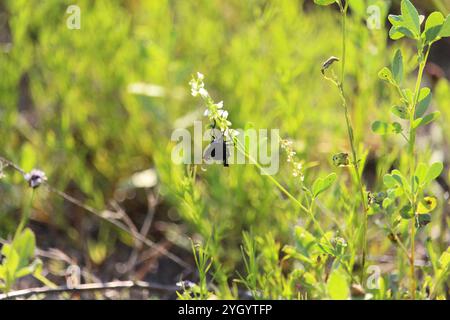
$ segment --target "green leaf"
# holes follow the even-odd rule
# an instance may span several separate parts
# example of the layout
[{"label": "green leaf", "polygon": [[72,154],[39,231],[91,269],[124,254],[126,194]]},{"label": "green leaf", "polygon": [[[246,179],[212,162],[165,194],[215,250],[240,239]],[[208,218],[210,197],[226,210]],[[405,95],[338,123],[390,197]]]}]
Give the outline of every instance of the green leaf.
[{"label": "green leaf", "polygon": [[425,178],[429,168],[428,167],[426,164],[421,162],[417,167],[415,172],[415,176],[418,178],[419,182],[419,184],[423,184],[425,180]]},{"label": "green leaf", "polygon": [[318,178],[313,184],[312,188],[313,196],[316,197],[330,187],[336,179],[336,173],[332,173],[327,176],[328,177],[322,178]]},{"label": "green leaf", "polygon": [[435,162],[437,163],[434,163],[430,166],[424,179],[424,185],[428,185],[431,181],[435,180],[436,178],[440,176],[440,175],[443,170],[443,163],[439,162]]},{"label": "green leaf", "polygon": [[388,20],[390,21],[393,26],[398,26],[402,25],[403,21],[403,17],[399,15],[392,15],[392,14],[388,16]]},{"label": "green leaf", "polygon": [[6,257],[7,257],[10,251],[11,247],[11,245],[9,244],[4,244],[1,250],[1,255],[5,256]]},{"label": "green leaf", "polygon": [[393,170],[391,174],[394,179],[396,180],[399,185],[405,189],[409,189],[409,185],[408,181],[399,170]]},{"label": "green leaf", "polygon": [[427,110],[431,102],[432,98],[432,94],[430,88],[426,87],[425,87],[420,90],[418,101],[415,112],[415,119],[419,118],[423,116]]},{"label": "green leaf", "polygon": [[397,49],[394,55],[394,57],[392,63],[392,70],[393,76],[396,82],[396,83],[400,84],[402,82],[403,78],[403,59],[401,51],[398,49]]},{"label": "green leaf", "polygon": [[402,0],[401,5],[401,10],[403,21],[402,25],[413,33],[414,37],[417,38],[420,34],[420,20],[419,15],[417,10],[412,3],[408,0]]},{"label": "green leaf", "polygon": [[4,267],[5,265],[5,270],[9,279],[10,283],[14,281],[16,272],[19,266],[19,256],[14,248],[11,248],[11,249],[5,262]]},{"label": "green leaf", "polygon": [[375,121],[372,125],[372,130],[373,132],[378,134],[383,135],[387,134],[389,130],[389,124],[385,122],[379,121]]},{"label": "green leaf", "polygon": [[33,265],[32,267],[31,265],[29,266],[23,267],[18,270],[15,275],[15,276],[17,279],[23,277],[24,277],[33,273],[34,271]]},{"label": "green leaf", "polygon": [[308,231],[305,228],[298,226],[296,227],[295,228],[295,235],[297,246],[296,244],[296,249],[302,254],[308,257],[310,257],[312,253],[313,253],[318,250],[317,242],[315,236],[314,236]]},{"label": "green leaf", "polygon": [[414,94],[411,89],[403,89],[402,91],[405,98],[401,98],[401,101],[406,105],[411,105],[413,102],[414,98]]},{"label": "green leaf", "polygon": [[401,124],[397,122],[393,122],[391,125],[391,126],[393,133],[398,134],[402,132],[403,130]]},{"label": "green leaf", "polygon": [[375,121],[372,125],[372,130],[374,133],[382,135],[395,134],[402,132],[402,128],[400,124],[396,122],[395,122],[391,124],[381,121]]},{"label": "green leaf", "polygon": [[450,15],[447,15],[447,16],[443,25],[441,28],[439,35],[441,37],[450,37]]},{"label": "green leaf", "polygon": [[389,31],[389,35],[392,40],[398,40],[404,37],[405,35],[403,33],[399,32],[397,28],[395,27],[391,27],[391,29]]},{"label": "green leaf", "polygon": [[408,109],[404,106],[403,105],[401,106],[393,106],[391,109],[391,113],[400,118],[406,120],[410,118],[410,114]]},{"label": "green leaf", "polygon": [[410,38],[418,38],[418,33],[416,36],[413,31],[410,27],[409,28],[403,16],[395,15],[389,15],[388,18],[392,25],[392,26],[389,32],[389,37],[390,35],[391,39],[396,40],[400,39],[406,36]]},{"label": "green leaf", "polygon": [[439,118],[440,114],[441,113],[437,111],[424,116],[426,117],[416,119],[413,123],[413,128],[415,129],[421,126],[427,125],[428,124]]},{"label": "green leaf", "polygon": [[392,175],[388,174],[387,174],[383,176],[383,181],[386,186],[387,187],[391,189],[392,188],[394,188],[398,186],[398,181],[395,179],[394,179]]},{"label": "green leaf", "polygon": [[34,256],[34,254],[36,243],[35,236],[31,229],[27,228],[18,236],[14,242],[14,247],[18,254],[20,259],[20,268],[21,268],[27,265],[29,260]]},{"label": "green leaf", "polygon": [[395,80],[394,79],[393,75],[390,69],[386,67],[385,67],[381,69],[378,74],[379,78],[392,84],[396,84]]},{"label": "green leaf", "polygon": [[450,248],[449,246],[445,252],[443,252],[438,261],[440,261],[439,262],[441,269],[446,270],[450,265]]},{"label": "green leaf", "polygon": [[438,12],[434,12],[429,15],[429,16],[426,21],[424,33],[425,37],[426,43],[431,43],[439,38],[439,35],[443,25],[445,19],[442,13]]},{"label": "green leaf", "polygon": [[395,27],[395,30],[401,34],[409,38],[415,39],[416,38],[417,38],[412,32],[411,30],[404,26],[398,26],[400,27]]},{"label": "green leaf", "polygon": [[336,2],[336,0],[314,0],[314,3],[320,5],[324,6],[332,4]]},{"label": "green leaf", "polygon": [[327,283],[327,287],[328,293],[331,299],[336,300],[345,300],[349,298],[350,292],[349,288],[345,274],[338,269],[335,269],[331,274],[329,278]]},{"label": "green leaf", "polygon": [[418,228],[423,227],[430,223],[431,221],[431,215],[429,214],[418,214],[416,217],[416,227]]},{"label": "green leaf", "polygon": [[407,220],[412,218],[414,216],[412,208],[410,204],[408,204],[404,206],[400,209],[400,214],[402,218]]},{"label": "green leaf", "polygon": [[[1,265],[0,263],[0,279],[1,280],[5,281],[6,279],[6,271],[4,265]],[[0,286],[0,290],[3,290],[4,286],[2,286],[2,282],[0,280]]]}]

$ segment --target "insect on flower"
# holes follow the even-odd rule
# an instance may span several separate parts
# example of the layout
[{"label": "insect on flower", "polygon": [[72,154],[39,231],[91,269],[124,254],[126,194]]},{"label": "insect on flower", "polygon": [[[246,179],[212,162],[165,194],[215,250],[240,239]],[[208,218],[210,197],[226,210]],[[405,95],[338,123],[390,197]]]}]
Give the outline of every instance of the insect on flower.
[{"label": "insect on flower", "polygon": [[204,159],[207,161],[215,160],[216,161],[221,161],[225,167],[229,167],[228,159],[230,155],[230,152],[228,147],[228,143],[225,138],[225,134],[220,134],[218,137],[212,136],[212,140],[209,145],[206,149],[204,153]]}]

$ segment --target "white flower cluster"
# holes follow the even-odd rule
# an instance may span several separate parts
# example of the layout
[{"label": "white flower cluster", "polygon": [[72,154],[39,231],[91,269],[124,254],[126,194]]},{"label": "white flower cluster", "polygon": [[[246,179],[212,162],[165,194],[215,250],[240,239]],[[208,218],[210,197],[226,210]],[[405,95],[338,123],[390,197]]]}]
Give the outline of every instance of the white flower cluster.
[{"label": "white flower cluster", "polygon": [[195,97],[199,95],[203,98],[205,99],[209,97],[209,95],[208,91],[204,88],[204,84],[203,79],[204,79],[204,75],[198,72],[197,73],[197,79],[193,78],[189,83],[191,87],[191,95]]},{"label": "white flower cluster", "polygon": [[292,141],[283,139],[281,139],[280,144],[281,144],[281,148],[286,151],[287,157],[287,162],[292,163],[293,168],[293,172],[292,173],[294,177],[300,177],[300,181],[304,181],[303,167],[302,163],[296,161],[295,158],[296,152],[293,150],[292,145]]},{"label": "white flower cluster", "polygon": [[228,119],[229,112],[224,109],[224,105],[223,101],[216,103],[214,101],[207,90],[205,88],[204,79],[204,75],[198,71],[195,78],[194,76],[189,83],[191,87],[191,94],[195,97],[200,96],[206,104],[206,108],[203,114],[206,117],[214,124],[215,128],[219,129],[223,134],[226,138],[233,139],[239,133],[235,130],[230,128],[232,124]]}]

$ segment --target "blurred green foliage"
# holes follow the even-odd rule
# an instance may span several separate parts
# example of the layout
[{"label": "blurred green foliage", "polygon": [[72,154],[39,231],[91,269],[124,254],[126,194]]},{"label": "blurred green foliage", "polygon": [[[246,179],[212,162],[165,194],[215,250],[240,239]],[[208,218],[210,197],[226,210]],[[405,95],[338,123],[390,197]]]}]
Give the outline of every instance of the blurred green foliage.
[{"label": "blurred green foliage", "polygon": [[[241,279],[250,291],[272,298],[296,298],[345,297],[350,294],[339,285],[348,280],[341,269],[331,274],[328,285],[321,282],[328,272],[320,250],[307,242],[314,232],[310,221],[253,166],[212,166],[193,175],[192,170],[171,162],[171,132],[181,124],[190,127],[193,122],[182,119],[200,119],[203,108],[189,93],[188,81],[198,70],[207,76],[208,88],[214,99],[224,101],[234,127],[243,128],[250,122],[257,128],[279,128],[282,136],[293,140],[298,159],[306,165],[305,183],[309,185],[317,178],[334,171],[339,176],[333,187],[321,196],[316,215],[323,228],[347,239],[350,265],[354,264],[360,233],[360,201],[348,170],[333,167],[332,155],[349,150],[339,95],[321,76],[321,64],[331,55],[339,55],[341,46],[338,11],[313,7],[312,1],[294,0],[270,1],[209,0],[195,1],[111,0],[77,1],[81,9],[81,30],[68,30],[66,9],[73,1],[55,0],[7,0],[2,6],[8,17],[11,43],[0,43],[0,153],[28,170],[38,167],[45,171],[53,185],[76,195],[92,206],[102,208],[115,196],[122,183],[134,173],[152,167],[156,168],[161,193],[169,211],[175,209],[182,222],[189,226],[188,235],[198,234],[206,240],[218,288],[215,293],[222,297],[236,297],[236,269],[248,274],[240,246],[245,243],[244,257],[254,253],[259,274]],[[407,159],[401,139],[376,136],[368,129],[375,118],[389,121],[394,93],[377,78],[378,71],[388,63],[399,45],[410,54],[404,57],[406,72],[413,72],[416,63],[408,41],[388,45],[385,23],[389,8],[388,2],[366,0],[363,5],[380,4],[382,28],[371,30],[365,25],[366,12],[354,10],[348,18],[347,88],[359,152],[367,165],[364,175],[370,191],[383,190],[382,176],[392,167],[406,168]],[[446,157],[449,138],[449,83],[442,78],[437,84],[434,107],[444,114],[433,132],[422,132],[430,142],[421,144],[420,160],[427,163],[432,156]],[[0,185],[0,237],[5,238],[14,230],[24,190],[17,174],[4,177]],[[70,238],[85,241],[72,223],[70,209],[61,200],[41,193],[36,207],[46,214],[45,222],[66,231]],[[440,254],[448,246],[445,192],[437,190],[439,207],[433,214],[432,221],[418,237],[424,242],[427,237],[435,237],[431,248]],[[369,227],[369,252],[372,258],[391,254],[392,244],[377,222],[384,217],[374,214]],[[102,245],[98,262],[113,251],[117,232],[103,224],[95,239]],[[294,195],[302,199],[302,191],[284,159],[277,177]],[[129,85],[143,82],[154,89],[136,95]],[[401,262],[393,266],[400,274],[406,267]],[[299,260],[311,269],[304,271],[296,267]],[[401,292],[373,294],[401,297]],[[249,236],[250,231],[256,242],[251,251]],[[383,284],[393,280],[386,273]],[[294,291],[300,281],[301,293]],[[437,237],[430,230],[441,230]],[[125,237],[120,237],[125,244],[131,244]],[[326,293],[337,286],[338,292]],[[429,266],[422,269],[425,277]]]}]

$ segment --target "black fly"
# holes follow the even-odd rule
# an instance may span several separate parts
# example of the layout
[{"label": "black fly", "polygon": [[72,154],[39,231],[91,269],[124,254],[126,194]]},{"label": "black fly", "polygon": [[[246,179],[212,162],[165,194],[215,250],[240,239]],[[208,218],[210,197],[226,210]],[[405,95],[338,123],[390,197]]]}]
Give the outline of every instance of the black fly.
[{"label": "black fly", "polygon": [[[224,134],[220,132],[218,137],[212,135],[212,141],[206,149],[204,153],[204,159],[208,161],[213,160],[217,161],[221,161],[225,167],[229,167],[228,159],[230,154],[226,140]],[[215,128],[215,120],[211,127],[214,131]]]},{"label": "black fly", "polygon": [[212,136],[212,140],[208,147],[206,149],[204,153],[204,159],[208,161],[211,160],[220,161],[223,163],[224,167],[228,167],[229,166],[228,159],[230,155],[230,154],[227,143],[222,133],[219,137]]}]

